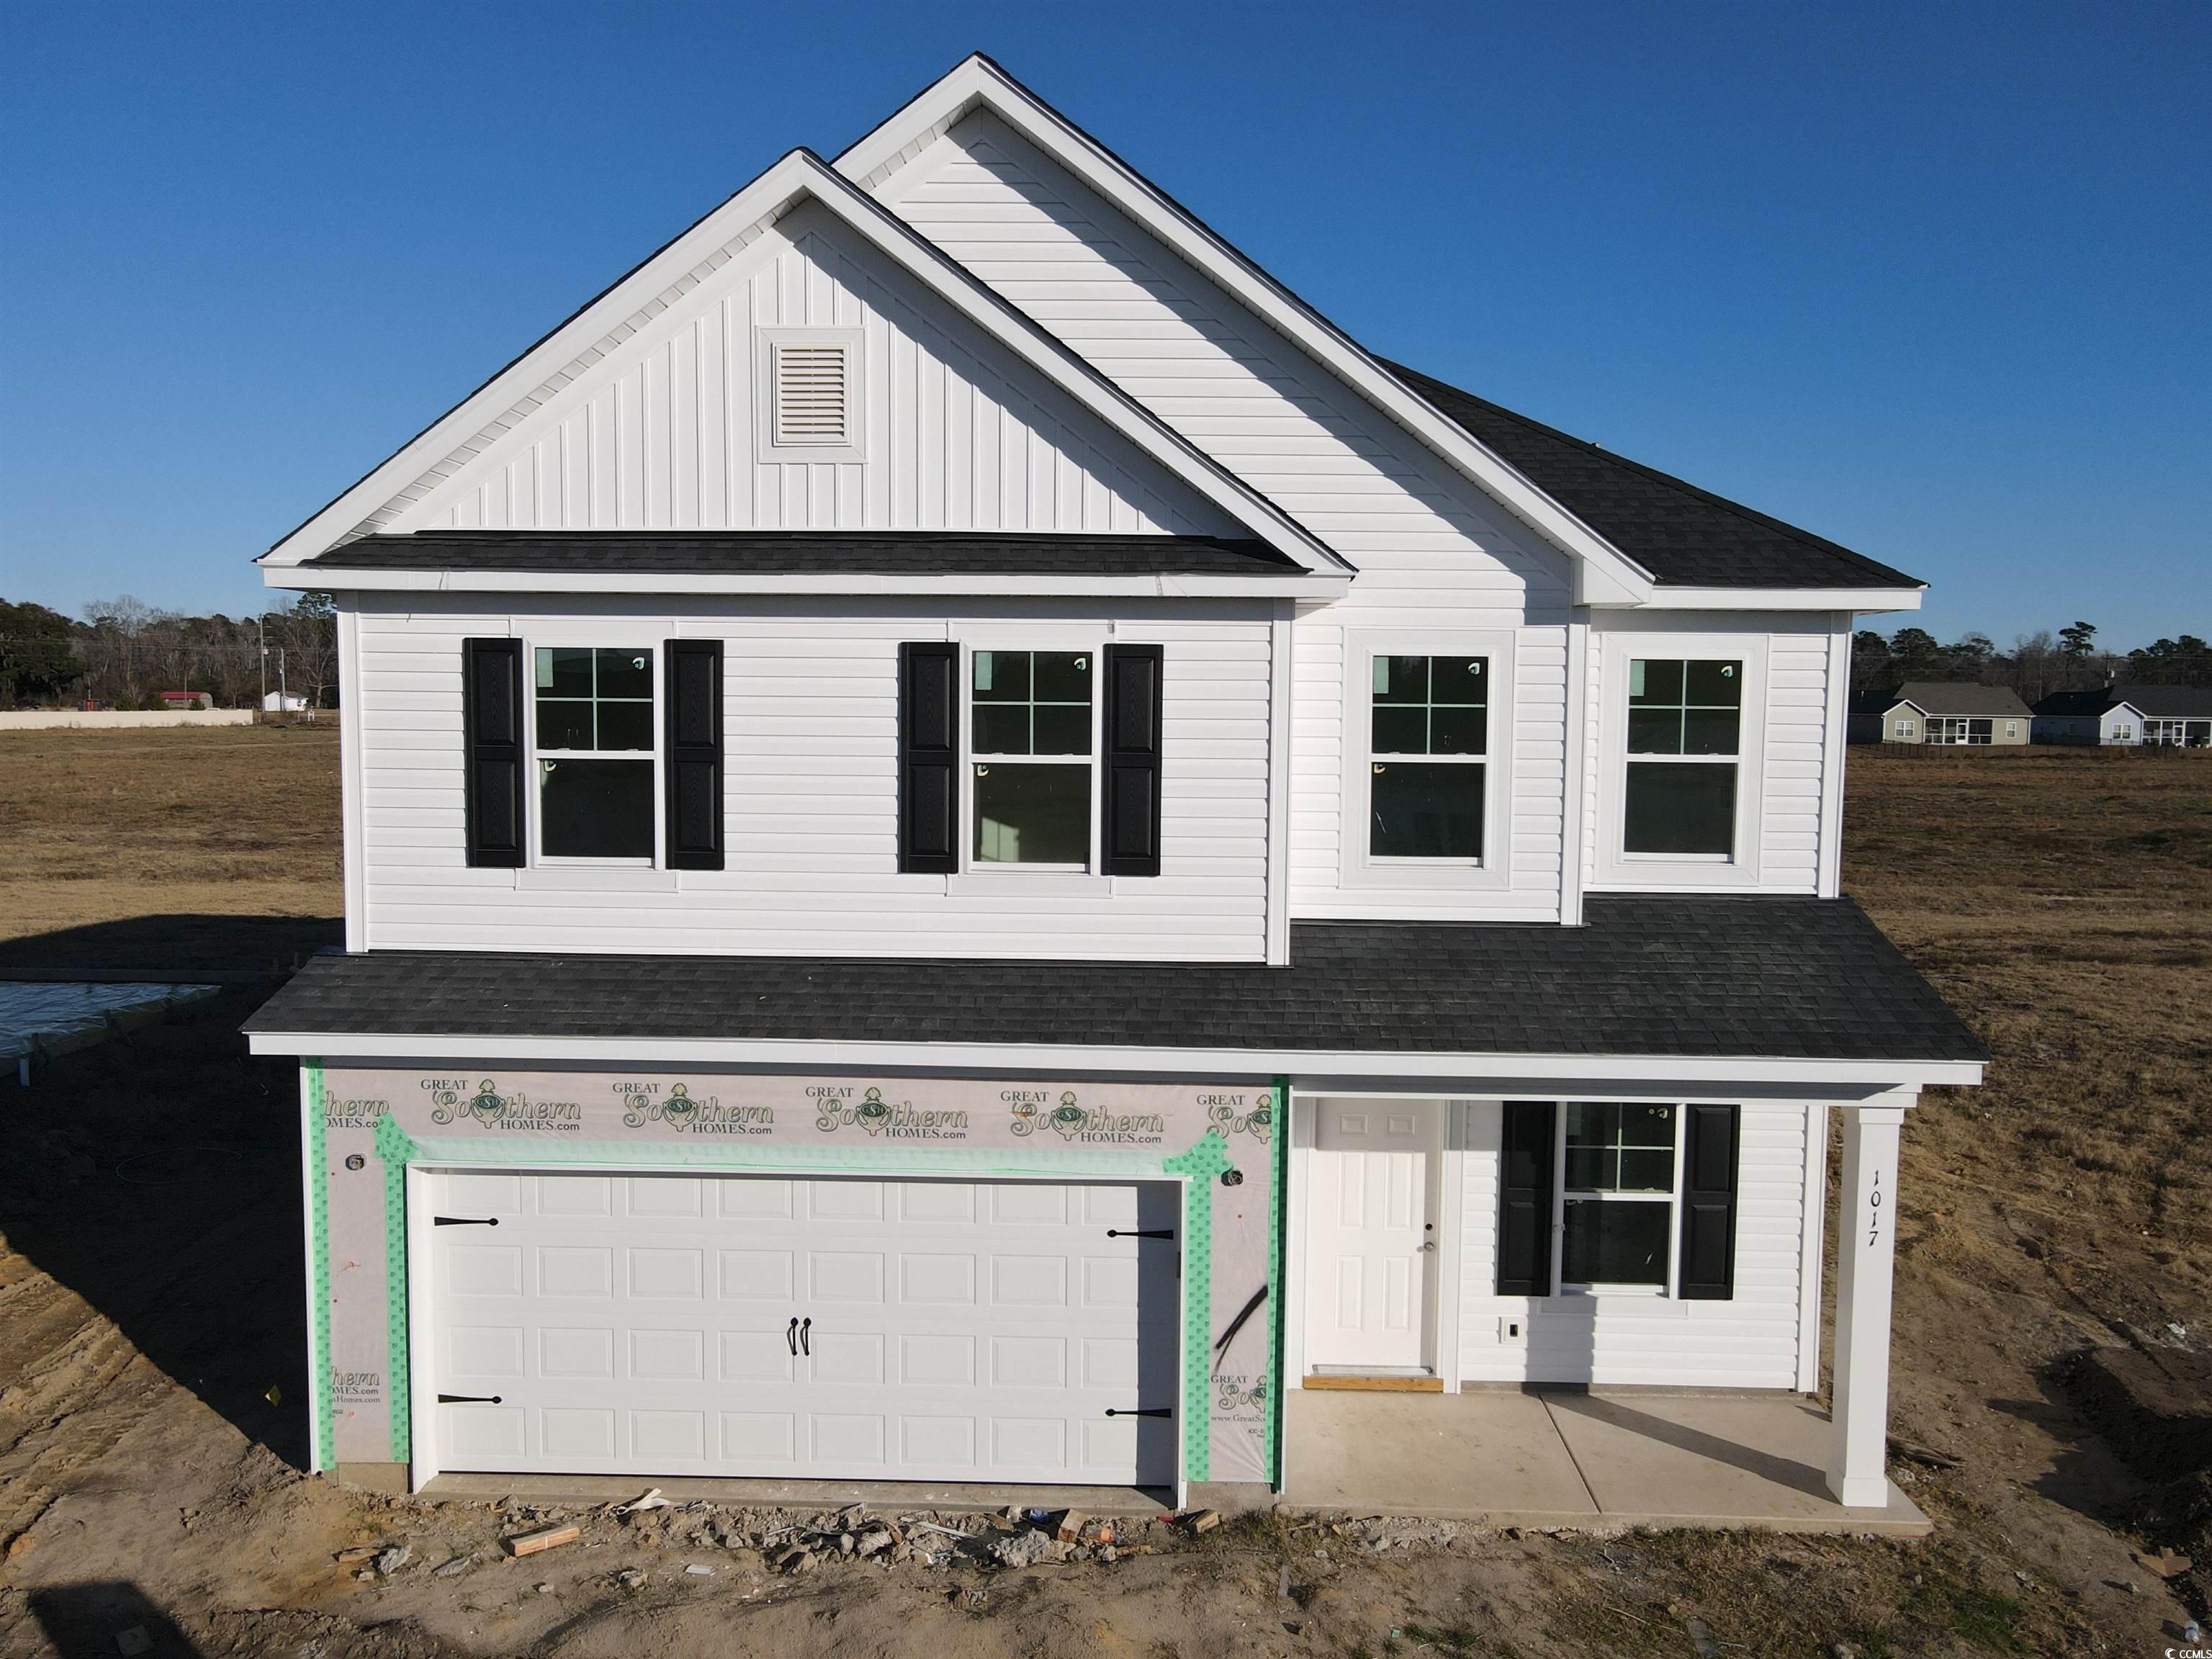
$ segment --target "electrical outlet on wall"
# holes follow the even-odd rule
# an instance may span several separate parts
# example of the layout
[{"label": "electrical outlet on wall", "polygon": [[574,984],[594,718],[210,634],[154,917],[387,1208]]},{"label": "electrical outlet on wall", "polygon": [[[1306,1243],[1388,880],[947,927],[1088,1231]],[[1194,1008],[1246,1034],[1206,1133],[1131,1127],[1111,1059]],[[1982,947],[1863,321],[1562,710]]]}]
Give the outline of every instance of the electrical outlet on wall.
[{"label": "electrical outlet on wall", "polygon": [[1498,1340],[1501,1345],[1525,1346],[1527,1342],[1527,1322],[1524,1316],[1501,1316],[1498,1322]]}]

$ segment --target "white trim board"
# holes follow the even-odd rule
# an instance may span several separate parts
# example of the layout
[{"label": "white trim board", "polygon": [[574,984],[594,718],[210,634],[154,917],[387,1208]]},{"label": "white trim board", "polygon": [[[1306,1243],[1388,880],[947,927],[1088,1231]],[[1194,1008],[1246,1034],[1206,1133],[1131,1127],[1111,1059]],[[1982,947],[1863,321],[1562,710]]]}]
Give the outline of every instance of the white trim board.
[{"label": "white trim board", "polygon": [[1687,1079],[1821,1087],[1870,1085],[1883,1090],[1980,1082],[1983,1062],[1907,1058],[1881,1060],[1359,1051],[1285,1051],[1254,1049],[647,1037],[595,1037],[396,1032],[370,1035],[304,1030],[252,1032],[248,1043],[253,1054],[320,1055],[330,1064],[399,1059],[499,1060],[509,1062],[611,1062],[641,1066],[712,1064],[1105,1073],[1146,1073],[1176,1077],[1275,1075],[1437,1080],[1466,1086],[1437,1089],[1438,1096],[1487,1097],[1502,1080]]},{"label": "white trim board", "polygon": [[1350,589],[1348,574],[1317,573],[1281,576],[1026,574],[1016,573],[927,575],[769,573],[664,573],[365,568],[296,563],[262,566],[264,586],[302,591],[552,594],[817,595],[821,596],[1220,598],[1290,599],[1316,601],[1340,599]]},{"label": "white trim board", "polygon": [[441,477],[535,410],[550,392],[599,357],[803,201],[816,201],[901,269],[1207,501],[1305,569],[1343,574],[1350,566],[1279,508],[1221,468],[811,152],[796,149],[560,325],[262,556],[264,566],[292,567],[371,527],[372,517],[433,476]]}]

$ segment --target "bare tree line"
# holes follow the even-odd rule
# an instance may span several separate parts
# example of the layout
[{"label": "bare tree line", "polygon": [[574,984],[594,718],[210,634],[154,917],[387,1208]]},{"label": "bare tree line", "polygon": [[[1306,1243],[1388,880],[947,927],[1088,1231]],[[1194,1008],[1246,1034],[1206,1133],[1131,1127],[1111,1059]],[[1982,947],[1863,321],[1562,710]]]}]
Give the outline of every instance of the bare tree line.
[{"label": "bare tree line", "polygon": [[126,708],[160,707],[162,692],[204,693],[217,708],[257,707],[265,690],[287,690],[312,708],[334,705],[337,673],[335,613],[328,594],[310,594],[264,617],[190,616],[151,606],[128,594],[87,604],[76,619],[37,605],[0,602],[0,706],[77,704]]}]

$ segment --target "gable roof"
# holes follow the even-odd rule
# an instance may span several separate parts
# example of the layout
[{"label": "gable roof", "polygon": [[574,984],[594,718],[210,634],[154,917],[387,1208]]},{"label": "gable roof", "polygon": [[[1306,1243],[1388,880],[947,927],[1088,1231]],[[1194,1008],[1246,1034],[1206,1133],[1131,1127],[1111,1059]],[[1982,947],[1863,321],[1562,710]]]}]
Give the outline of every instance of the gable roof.
[{"label": "gable roof", "polygon": [[1814,534],[1553,428],[1410,368],[1386,362],[1386,366],[1449,416],[1649,570],[1662,586],[1781,588],[1897,588],[1925,586],[1918,580]]},{"label": "gable roof", "polygon": [[296,565],[362,532],[372,514],[428,477],[449,472],[521,421],[587,364],[596,362],[801,202],[816,201],[1036,371],[1257,537],[1305,569],[1342,575],[1352,567],[1266,498],[1228,472],[811,153],[794,149],[600,294],[262,556],[264,567],[278,569]]},{"label": "gable roof", "polygon": [[1863,702],[1855,699],[1860,713],[1881,713],[1901,703],[1910,703],[1925,714],[1942,717],[1987,717],[2027,718],[2032,713],[2027,706],[2010,688],[1975,683],[1923,681],[1905,683],[1887,692],[1865,694]]},{"label": "gable roof", "polygon": [[1653,585],[1650,573],[1419,396],[1379,361],[1168,194],[983,54],[972,54],[837,156],[836,167],[866,190],[878,189],[901,164],[972,111],[985,107],[1182,258],[1471,479],[1549,542],[1574,557],[1577,602],[1634,605],[1650,600]]},{"label": "gable roof", "polygon": [[2087,690],[2053,692],[2038,702],[2033,709],[2035,714],[2051,716],[2099,716],[2124,703],[2147,718],[2212,718],[2212,688],[2137,683],[2126,683]]}]

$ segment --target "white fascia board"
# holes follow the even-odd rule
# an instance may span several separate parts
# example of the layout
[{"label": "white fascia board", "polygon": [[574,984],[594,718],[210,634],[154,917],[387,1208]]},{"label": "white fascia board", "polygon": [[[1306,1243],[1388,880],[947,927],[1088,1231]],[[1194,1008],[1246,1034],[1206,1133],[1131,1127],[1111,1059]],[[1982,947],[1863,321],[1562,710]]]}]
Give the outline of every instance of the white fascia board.
[{"label": "white fascia board", "polygon": [[946,130],[975,107],[982,106],[1072,172],[1136,223],[1471,478],[1508,508],[1577,561],[1575,602],[1593,605],[1646,604],[1655,584],[1650,574],[1393,374],[1365,350],[1107,150],[1013,81],[987,58],[975,54],[836,158],[837,169],[869,190],[881,187],[880,173],[901,161],[902,153]]},{"label": "white fascia board", "polygon": [[1925,588],[1922,586],[1895,588],[1816,588],[1703,587],[1658,586],[1644,608],[1652,610],[1748,611],[1817,611],[1859,614],[1920,610]]},{"label": "white fascia board", "polygon": [[802,200],[815,200],[1030,367],[1267,544],[1310,571],[1345,573],[1352,568],[1279,507],[1222,468],[809,150],[791,152],[586,307],[263,556],[264,568],[293,566],[343,541],[374,512],[517,410],[535,406],[539,392],[746,230],[775,221]]},{"label": "white fascia board", "polygon": [[530,593],[1000,597],[1222,598],[1333,600],[1349,592],[1350,574],[1322,573],[1279,577],[1238,577],[1212,575],[1059,575],[1013,574],[903,575],[781,573],[724,574],[417,570],[308,566],[264,567],[265,587],[318,592],[433,592],[445,593]]},{"label": "white fascia board", "polygon": [[554,1036],[389,1033],[370,1036],[305,1031],[253,1033],[249,1046],[255,1054],[339,1056],[358,1060],[501,1060],[511,1062],[598,1062],[640,1066],[720,1064],[850,1068],[925,1068],[1182,1075],[1316,1074],[1470,1082],[1489,1078],[1556,1080],[1698,1079],[1707,1082],[1898,1086],[1979,1084],[1981,1062],[1912,1060],[1861,1060],[1719,1057],[1347,1051],[1297,1051],[1055,1045]]}]

